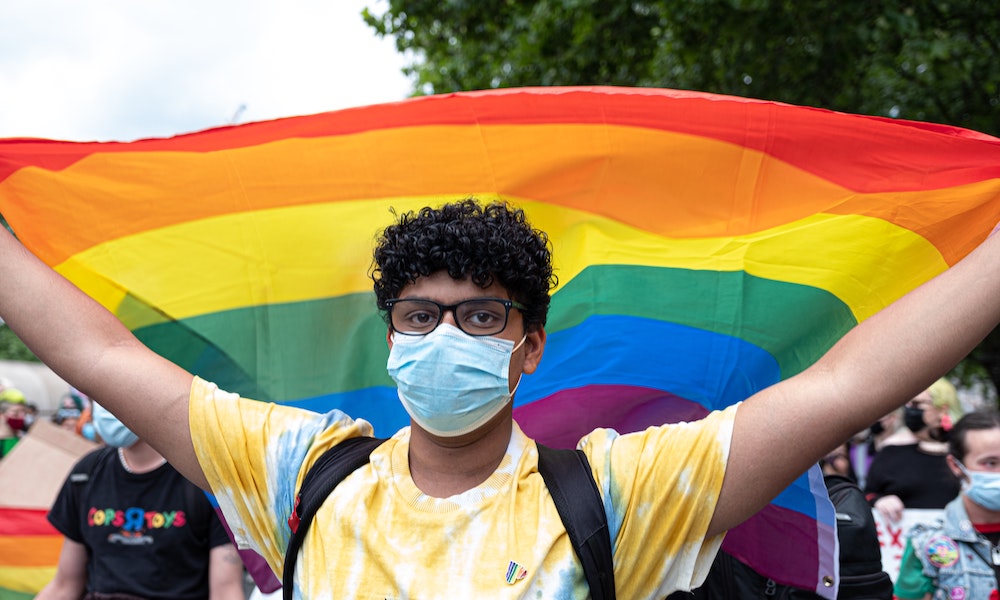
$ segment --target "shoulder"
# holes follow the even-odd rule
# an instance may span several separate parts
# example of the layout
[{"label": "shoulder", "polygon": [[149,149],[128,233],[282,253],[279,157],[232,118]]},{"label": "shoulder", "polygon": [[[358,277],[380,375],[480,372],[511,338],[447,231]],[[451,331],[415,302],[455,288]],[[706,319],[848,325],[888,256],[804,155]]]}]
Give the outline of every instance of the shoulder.
[{"label": "shoulder", "polygon": [[721,480],[728,458],[737,407],[733,406],[721,411],[715,411],[698,420],[662,425],[631,433],[621,434],[611,429],[596,429],[581,440],[577,447],[586,454],[597,481],[605,489],[612,483],[619,492],[634,486],[656,488],[661,496],[666,482],[691,478],[695,480]]},{"label": "shoulder", "polygon": [[577,447],[589,454],[593,453],[598,459],[602,453],[609,453],[613,449],[617,452],[639,450],[651,444],[679,449],[689,448],[692,443],[699,445],[721,445],[728,449],[732,434],[733,426],[738,405],[734,405],[722,410],[712,411],[700,419],[666,424],[647,428],[643,430],[624,434],[612,429],[601,428],[595,430],[580,440]]},{"label": "shoulder", "polygon": [[915,539],[925,537],[929,535],[934,535],[940,533],[944,530],[945,524],[944,519],[940,518],[930,522],[923,522],[914,524],[907,532],[907,534],[911,539]]},{"label": "shoulder", "polygon": [[[339,410],[321,413],[272,402],[255,400],[222,390],[212,383],[196,377],[191,390],[191,424],[193,432],[203,432],[207,438],[214,433],[221,437],[243,434],[251,435],[266,434],[270,437],[289,431],[297,432],[296,438],[313,437],[330,428],[356,426],[361,430],[361,435],[372,435],[371,425],[361,419],[355,420]],[[238,423],[240,427],[226,426],[220,431],[218,423]],[[267,431],[258,431],[255,426],[267,422]]]},{"label": "shoulder", "polygon": [[208,479],[212,482],[211,464],[221,458],[238,469],[266,468],[279,471],[276,475],[283,477],[295,472],[302,463],[343,439],[359,435],[373,435],[371,425],[362,419],[355,420],[338,410],[323,414],[295,407],[269,402],[252,400],[221,390],[215,385],[196,378],[192,389],[190,423],[195,451]]},{"label": "shoulder", "polygon": [[877,456],[885,456],[889,457],[896,456],[913,455],[918,453],[918,445],[915,443],[909,443],[905,444],[893,444],[884,446],[879,452]]},{"label": "shoulder", "polygon": [[937,547],[943,550],[953,545],[957,548],[957,544],[949,537],[945,533],[946,524],[943,518],[939,518],[933,521],[917,523],[912,526],[907,530],[906,535],[916,554],[923,560],[925,554],[924,549]]},{"label": "shoulder", "polygon": [[942,529],[930,527],[923,530],[911,540],[913,554],[917,557],[927,573],[932,573],[940,569],[951,567],[959,561],[962,550],[959,541],[947,535]]},{"label": "shoulder", "polygon": [[876,469],[883,465],[896,463],[902,461],[908,461],[918,454],[918,452],[916,444],[902,444],[898,445],[893,445],[885,446],[877,452],[873,459],[872,468]]},{"label": "shoulder", "polygon": [[904,428],[898,429],[878,443],[879,449],[882,449],[886,447],[898,445],[909,445],[916,444],[917,440],[914,434],[908,429]]},{"label": "shoulder", "polygon": [[71,471],[71,475],[87,474],[93,472],[97,467],[115,459],[116,449],[108,446],[103,446],[88,453],[78,460],[74,465]]},{"label": "shoulder", "polygon": [[192,388],[190,423],[194,448],[208,484],[238,539],[244,540],[237,524],[258,522],[263,514],[276,524],[285,522],[305,471],[330,447],[347,438],[372,434],[371,425],[367,421],[353,419],[338,410],[323,414],[269,402],[251,400],[220,390],[213,384],[197,379]]}]

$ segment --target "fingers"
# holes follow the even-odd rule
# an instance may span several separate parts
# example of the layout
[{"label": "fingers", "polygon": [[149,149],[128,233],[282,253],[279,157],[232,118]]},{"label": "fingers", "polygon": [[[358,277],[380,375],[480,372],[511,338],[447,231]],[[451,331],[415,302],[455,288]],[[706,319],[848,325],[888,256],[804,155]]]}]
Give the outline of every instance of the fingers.
[{"label": "fingers", "polygon": [[904,507],[902,502],[896,495],[888,495],[880,498],[875,502],[874,507],[880,514],[883,518],[893,522],[897,522],[901,520]]}]

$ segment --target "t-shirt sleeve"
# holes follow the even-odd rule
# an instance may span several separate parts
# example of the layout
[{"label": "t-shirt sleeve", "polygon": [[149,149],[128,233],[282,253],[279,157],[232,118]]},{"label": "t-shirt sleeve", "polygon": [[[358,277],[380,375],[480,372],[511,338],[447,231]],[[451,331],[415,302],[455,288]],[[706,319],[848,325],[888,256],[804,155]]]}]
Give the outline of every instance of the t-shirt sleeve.
[{"label": "t-shirt sleeve", "polygon": [[[737,406],[722,411],[713,412],[699,421],[671,424],[623,435],[610,430],[597,430],[582,440],[580,446],[588,455],[604,500],[616,561],[616,584],[622,597],[661,597],[673,589],[692,589],[704,581],[724,536],[705,537],[722,488]],[[645,589],[646,582],[661,582],[656,590]]]},{"label": "t-shirt sleeve", "polygon": [[367,421],[352,419],[340,411],[323,414],[267,402],[253,401],[221,390],[213,384],[196,377],[191,388],[189,418],[195,453],[239,548],[256,550],[276,573],[280,571],[290,534],[287,522],[293,508],[295,495],[304,474],[303,467],[311,465],[325,449],[348,437],[373,434]]},{"label": "t-shirt sleeve", "polygon": [[901,560],[900,567],[894,586],[894,595],[901,600],[920,599],[924,598],[926,594],[933,593],[935,586],[933,579],[924,574],[923,567],[919,558],[915,553],[912,540],[907,540]]},{"label": "t-shirt sleeve", "polygon": [[71,482],[69,477],[67,477],[47,515],[47,519],[63,536],[77,543],[83,543],[83,538],[80,521],[79,504],[77,489],[78,485]]},{"label": "t-shirt sleeve", "polygon": [[223,523],[217,512],[213,507],[209,523],[208,538],[209,548],[215,548],[222,545],[232,543]]}]

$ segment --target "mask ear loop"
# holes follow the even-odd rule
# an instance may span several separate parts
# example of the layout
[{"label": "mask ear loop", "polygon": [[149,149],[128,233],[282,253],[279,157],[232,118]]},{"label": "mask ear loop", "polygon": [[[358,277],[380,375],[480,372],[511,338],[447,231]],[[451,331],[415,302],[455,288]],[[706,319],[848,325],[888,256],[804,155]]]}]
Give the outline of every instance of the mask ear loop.
[{"label": "mask ear loop", "polygon": [[965,477],[965,479],[961,481],[961,486],[963,491],[968,489],[972,485],[973,477],[963,463],[958,459],[952,456],[953,460]]},{"label": "mask ear loop", "polygon": [[[509,393],[509,397],[508,401],[512,401],[512,399],[518,388],[520,384],[523,379],[523,370],[519,376],[517,382],[514,387]],[[526,339],[526,333],[519,342],[515,346],[511,352],[511,356],[515,352],[525,343]]]}]

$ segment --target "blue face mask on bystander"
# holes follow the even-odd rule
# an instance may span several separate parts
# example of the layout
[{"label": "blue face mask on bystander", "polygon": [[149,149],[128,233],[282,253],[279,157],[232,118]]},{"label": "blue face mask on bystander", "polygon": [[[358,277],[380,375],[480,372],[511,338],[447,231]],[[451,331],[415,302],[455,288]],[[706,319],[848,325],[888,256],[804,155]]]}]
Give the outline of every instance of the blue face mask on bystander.
[{"label": "blue face mask on bystander", "polygon": [[130,430],[119,420],[112,414],[101,406],[95,403],[92,412],[92,421],[96,432],[107,445],[120,448],[127,448],[135,444],[138,440],[138,436]]},{"label": "blue face mask on bystander", "polygon": [[960,462],[956,460],[956,463],[969,480],[963,481],[962,486],[963,492],[969,499],[985,509],[993,511],[1000,511],[1000,473],[994,472],[970,471]]}]

